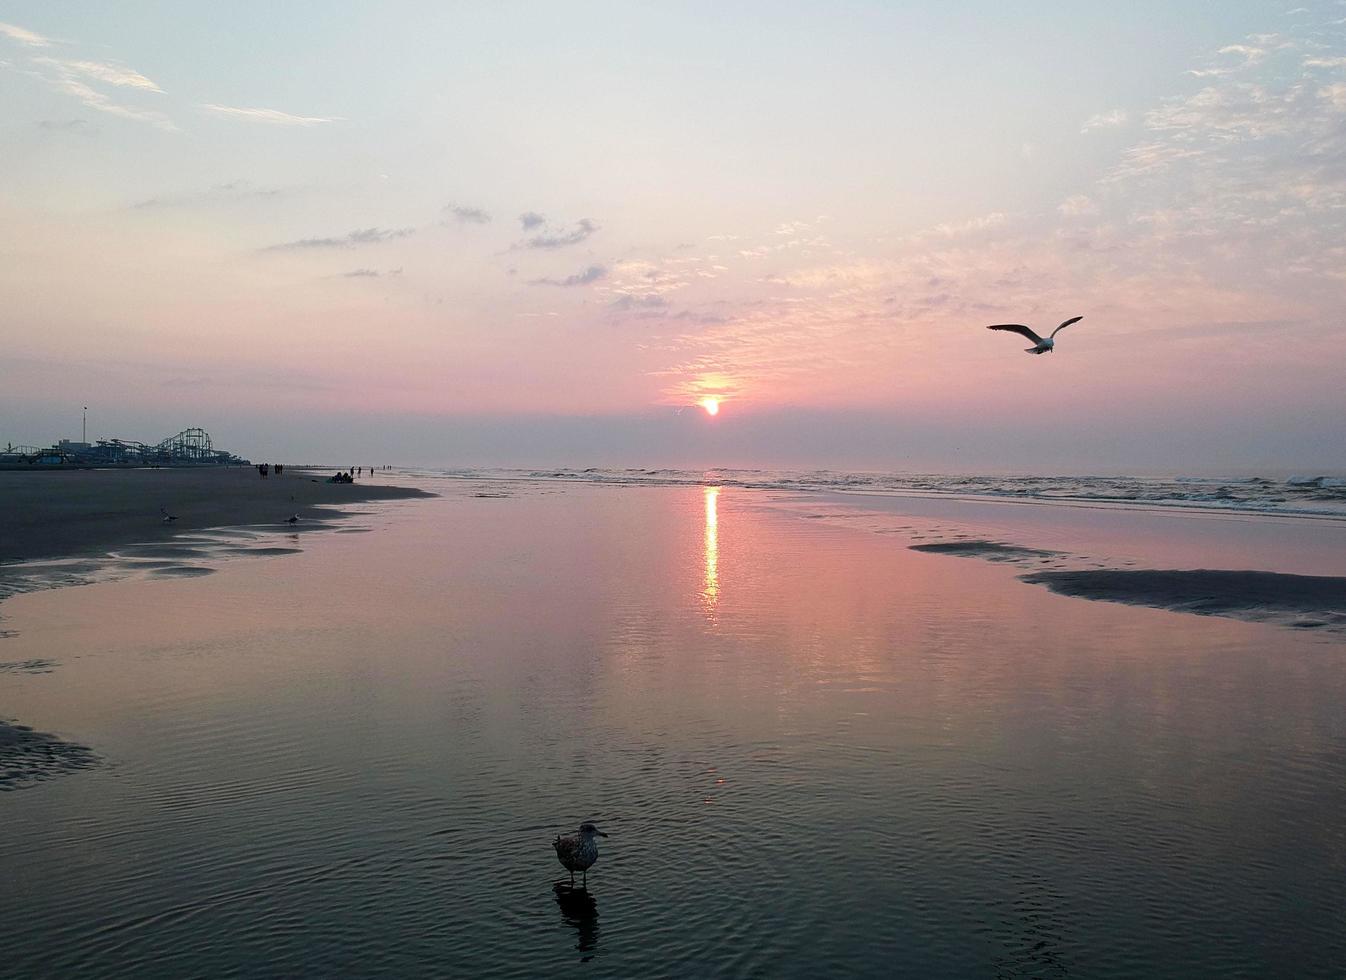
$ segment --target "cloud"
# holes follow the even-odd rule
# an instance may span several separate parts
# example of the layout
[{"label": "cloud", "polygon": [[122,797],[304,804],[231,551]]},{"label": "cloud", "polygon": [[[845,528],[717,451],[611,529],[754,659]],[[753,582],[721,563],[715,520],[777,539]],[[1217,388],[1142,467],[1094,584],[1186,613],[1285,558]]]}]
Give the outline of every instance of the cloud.
[{"label": "cloud", "polygon": [[544,224],[546,219],[543,215],[536,212],[529,211],[520,214],[519,219],[522,229],[527,231]]},{"label": "cloud", "polygon": [[133,209],[148,209],[166,207],[183,207],[201,204],[217,204],[260,199],[272,199],[287,192],[280,188],[256,187],[246,180],[235,180],[225,183],[216,185],[204,190],[171,195],[158,196],[134,202],[129,206]]},{"label": "cloud", "polygon": [[963,222],[951,223],[943,223],[935,226],[934,231],[946,237],[956,237],[961,235],[994,229],[1004,226],[1007,222],[1008,218],[1006,214],[1001,212],[992,212]]},{"label": "cloud", "polygon": [[216,104],[200,104],[198,107],[213,114],[276,125],[297,126],[306,127],[339,121],[339,117],[311,117],[294,115],[278,110],[265,108],[235,107]]},{"label": "cloud", "polygon": [[443,210],[451,215],[460,223],[482,224],[489,223],[492,219],[490,214],[482,209],[473,207],[457,205],[450,205]]},{"label": "cloud", "polygon": [[642,295],[624,294],[619,296],[611,302],[610,307],[615,310],[624,311],[662,309],[666,309],[669,305],[669,300],[657,294],[652,293]]},{"label": "cloud", "polygon": [[1128,111],[1121,109],[1093,115],[1082,124],[1081,133],[1086,133],[1100,129],[1118,128],[1126,124],[1129,118]]},{"label": "cloud", "polygon": [[557,230],[549,229],[524,241],[524,247],[535,249],[556,249],[580,243],[599,230],[599,226],[587,218],[577,222],[574,227],[568,230]]},{"label": "cloud", "polygon": [[92,135],[96,132],[85,119],[74,119],[56,120],[46,119],[36,121],[34,125],[43,130],[54,131],[75,132],[88,135]]},{"label": "cloud", "polygon": [[266,247],[263,251],[294,250],[332,248],[350,248],[362,245],[379,243],[407,237],[415,233],[413,228],[383,229],[373,227],[364,229],[357,229],[341,237],[308,238]]},{"label": "cloud", "polygon": [[1266,52],[1263,48],[1240,44],[1232,44],[1218,49],[1217,54],[1224,55],[1237,55],[1243,57],[1245,65],[1254,65],[1260,63],[1266,56]]},{"label": "cloud", "polygon": [[607,274],[607,269],[600,265],[591,265],[582,272],[569,276],[563,279],[541,278],[528,281],[530,285],[546,285],[564,287],[570,287],[587,285],[604,278]]},{"label": "cloud", "polygon": [[392,277],[402,275],[402,267],[381,272],[381,271],[370,268],[361,268],[338,274],[329,278],[371,278]]},{"label": "cloud", "polygon": [[84,60],[76,61],[43,57],[33,59],[33,63],[53,66],[64,72],[82,75],[113,86],[134,88],[138,90],[162,94],[163,90],[154,82],[142,74],[122,65],[117,64]]},{"label": "cloud", "polygon": [[112,115],[150,124],[166,131],[178,131],[166,114],[156,110],[145,109],[115,101],[109,95],[92,87],[86,79],[120,88],[129,88],[138,92],[162,94],[162,90],[150,79],[124,66],[94,61],[74,61],[45,57],[32,58],[32,64],[37,68],[32,73],[57,90],[77,99],[87,107]]},{"label": "cloud", "polygon": [[1098,213],[1098,207],[1092,199],[1085,195],[1076,194],[1067,198],[1057,207],[1060,213],[1068,217],[1075,217],[1093,215]]},{"label": "cloud", "polygon": [[49,39],[35,32],[10,24],[0,22],[0,34],[18,43],[32,47],[47,47],[51,43]]}]

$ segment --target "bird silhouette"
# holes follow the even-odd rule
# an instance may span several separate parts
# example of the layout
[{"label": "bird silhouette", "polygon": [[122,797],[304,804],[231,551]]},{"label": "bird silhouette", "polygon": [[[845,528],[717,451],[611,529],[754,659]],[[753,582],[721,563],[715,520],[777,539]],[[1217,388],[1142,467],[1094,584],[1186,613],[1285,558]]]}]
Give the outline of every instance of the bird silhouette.
[{"label": "bird silhouette", "polygon": [[1054,348],[1054,338],[1056,334],[1066,327],[1082,319],[1084,316],[1076,316],[1064,321],[1046,338],[1040,336],[1030,328],[1021,324],[1004,324],[990,325],[987,329],[995,331],[1007,331],[1020,334],[1035,344],[1033,348],[1024,349],[1030,354],[1041,354],[1051,352]]}]

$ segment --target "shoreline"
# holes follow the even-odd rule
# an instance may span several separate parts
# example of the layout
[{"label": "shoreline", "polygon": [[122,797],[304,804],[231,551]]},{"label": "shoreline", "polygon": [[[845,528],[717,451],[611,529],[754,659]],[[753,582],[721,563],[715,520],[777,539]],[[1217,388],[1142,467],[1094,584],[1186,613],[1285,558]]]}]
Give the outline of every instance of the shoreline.
[{"label": "shoreline", "polygon": [[1147,607],[1171,612],[1226,618],[1341,636],[1346,630],[1346,531],[1338,522],[1319,523],[1275,514],[1202,514],[1192,511],[1049,507],[1040,502],[990,501],[975,498],[937,503],[896,496],[869,495],[862,503],[855,495],[830,494],[831,501],[908,533],[907,549],[933,557],[976,560],[1015,567],[1020,582],[1072,598]]},{"label": "shoreline", "polygon": [[[123,545],[163,543],[184,532],[231,526],[280,525],[295,513],[304,521],[333,516],[335,512],[318,508],[383,500],[427,498],[435,495],[415,488],[364,482],[330,485],[319,471],[298,469],[262,480],[254,467],[65,470],[36,472],[0,471],[0,572],[23,562],[91,557]],[[160,507],[178,519],[165,522]]]}]

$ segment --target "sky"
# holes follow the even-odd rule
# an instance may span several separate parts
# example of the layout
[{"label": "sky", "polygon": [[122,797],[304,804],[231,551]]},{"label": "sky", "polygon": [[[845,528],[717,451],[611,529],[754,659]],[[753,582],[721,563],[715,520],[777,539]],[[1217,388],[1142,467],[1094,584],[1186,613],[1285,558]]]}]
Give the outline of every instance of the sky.
[{"label": "sky", "polygon": [[[89,436],[156,440],[192,425],[250,458],[374,464],[768,466],[1011,472],[1339,470],[1346,466],[1346,3],[1189,3],[688,3],[26,2],[0,0],[0,445],[78,438],[82,405],[89,405]],[[989,323],[1026,323],[1043,332],[1078,314],[1051,355],[1025,357],[1022,337],[984,330]]]}]

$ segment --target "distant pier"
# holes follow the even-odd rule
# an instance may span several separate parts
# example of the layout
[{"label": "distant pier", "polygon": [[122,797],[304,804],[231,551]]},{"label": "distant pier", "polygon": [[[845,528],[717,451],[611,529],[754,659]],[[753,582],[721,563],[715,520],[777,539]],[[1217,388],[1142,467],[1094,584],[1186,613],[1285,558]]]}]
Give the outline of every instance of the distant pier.
[{"label": "distant pier", "polygon": [[248,465],[250,461],[227,451],[214,448],[211,437],[204,429],[192,426],[155,444],[123,439],[100,439],[93,443],[79,442],[64,439],[48,448],[8,445],[0,454],[0,469],[11,470],[166,467],[191,467]]}]

